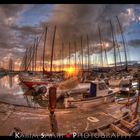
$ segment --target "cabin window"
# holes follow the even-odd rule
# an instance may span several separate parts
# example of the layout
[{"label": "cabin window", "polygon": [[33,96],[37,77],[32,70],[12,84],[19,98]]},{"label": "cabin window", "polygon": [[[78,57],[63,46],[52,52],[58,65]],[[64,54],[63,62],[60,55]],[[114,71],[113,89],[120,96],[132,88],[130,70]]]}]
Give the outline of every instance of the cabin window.
[{"label": "cabin window", "polygon": [[107,89],[107,87],[104,83],[100,83],[99,86],[99,90],[103,90]]},{"label": "cabin window", "polygon": [[123,84],[122,87],[125,88],[129,87],[129,84]]}]

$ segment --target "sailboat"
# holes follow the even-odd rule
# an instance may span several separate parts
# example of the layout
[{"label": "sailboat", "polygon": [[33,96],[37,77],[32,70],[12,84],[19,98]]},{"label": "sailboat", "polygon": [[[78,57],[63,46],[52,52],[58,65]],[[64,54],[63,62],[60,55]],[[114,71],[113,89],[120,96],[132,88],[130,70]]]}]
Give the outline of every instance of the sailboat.
[{"label": "sailboat", "polygon": [[[121,61],[121,57],[120,52],[117,41],[114,36],[113,27],[111,21],[110,22],[112,36],[114,44],[113,47],[114,45],[114,53],[115,67],[115,71],[110,72],[113,74],[114,73],[116,74],[115,77],[111,77],[109,81],[111,87],[112,86],[120,86],[120,84],[122,85],[126,85],[123,79],[125,78],[123,77],[126,77],[126,81],[129,82],[134,78],[132,76],[131,78],[128,76],[126,76],[128,72],[128,66],[127,57],[126,48],[126,44],[125,42],[123,33],[121,25],[118,17],[116,16],[117,21],[119,28],[123,44],[124,49],[124,53],[125,63],[124,68]],[[115,46],[117,47],[119,55],[120,61],[120,65],[122,66],[117,67],[116,62],[116,50]],[[120,74],[120,77],[116,77],[117,74]],[[123,89],[124,90],[121,86],[120,89],[121,90]],[[128,89],[129,89],[128,85],[127,88]]]},{"label": "sailboat", "polygon": [[[36,71],[36,67],[37,47],[39,43],[39,40],[34,47],[32,49],[32,54],[30,51],[30,63],[29,62],[27,66],[27,53],[25,56],[24,60],[26,61],[24,63],[25,67],[25,71],[20,74],[19,78],[22,82],[25,85],[30,88],[41,85],[42,86],[46,86],[51,83],[53,84],[54,82],[54,84],[61,81],[62,80],[63,80],[62,76],[64,75],[57,73],[59,72],[54,72],[52,71],[53,59],[54,45],[56,30],[56,25],[54,29],[54,30],[52,46],[51,55],[51,60],[50,71],[46,71],[45,68],[45,51],[46,41],[47,33],[47,29],[46,27],[45,36],[43,50],[43,69],[41,73]],[[29,63],[30,65],[31,64],[31,60],[33,60],[32,63],[32,71],[30,74],[27,69],[28,69]]]}]

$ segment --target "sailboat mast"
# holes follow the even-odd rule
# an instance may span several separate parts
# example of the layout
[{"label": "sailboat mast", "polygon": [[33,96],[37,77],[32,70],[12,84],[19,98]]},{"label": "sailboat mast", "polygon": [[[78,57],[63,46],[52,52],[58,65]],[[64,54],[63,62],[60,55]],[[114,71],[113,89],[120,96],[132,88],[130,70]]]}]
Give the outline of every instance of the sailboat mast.
[{"label": "sailboat mast", "polygon": [[36,53],[36,37],[35,39],[34,44],[34,48],[33,61],[33,65],[34,63],[33,68],[34,73],[35,71],[35,64],[36,62],[35,61],[36,57],[35,59],[36,55],[35,57]]},{"label": "sailboat mast", "polygon": [[119,56],[121,67],[122,69],[122,63],[120,51],[116,37],[115,38],[116,45],[119,55]]},{"label": "sailboat mast", "polygon": [[64,70],[64,59],[63,61],[64,57],[64,52],[63,54],[64,50],[64,43],[62,41],[62,54],[61,58],[62,62],[62,70]]},{"label": "sailboat mast", "polygon": [[29,55],[30,48],[27,49],[26,58],[26,62],[25,67],[26,71],[28,71],[28,67]]},{"label": "sailboat mast", "polygon": [[114,54],[115,67],[115,72],[116,70],[116,54],[115,41],[114,37],[113,28],[111,20],[110,21],[111,33],[113,41]]},{"label": "sailboat mast", "polygon": [[26,69],[27,65],[27,52],[28,48],[26,48],[25,56],[23,62],[24,71],[28,70]]},{"label": "sailboat mast", "polygon": [[31,46],[28,53],[29,57],[28,55],[28,62],[29,62],[27,66],[27,71],[29,67],[30,68],[31,68],[30,65],[30,64],[33,65],[31,64],[32,60],[31,57],[32,59],[32,46]]},{"label": "sailboat mast", "polygon": [[101,65],[103,68],[103,48],[101,35],[100,27],[98,25],[99,36],[101,49]]},{"label": "sailboat mast", "polygon": [[62,69],[62,48],[60,48],[60,72]]},{"label": "sailboat mast", "polygon": [[89,51],[89,39],[87,34],[87,41],[88,53],[88,72],[90,68],[89,69],[90,64],[90,60]]},{"label": "sailboat mast", "polygon": [[35,71],[35,54],[36,48],[35,50],[36,46],[36,37],[34,40],[33,52],[32,65],[32,71]]},{"label": "sailboat mast", "polygon": [[83,39],[81,35],[81,51],[82,63],[82,71],[83,69],[83,44],[82,46]]},{"label": "sailboat mast", "polygon": [[107,52],[104,44],[105,57],[106,59],[107,67],[109,65],[108,62]]},{"label": "sailboat mast", "polygon": [[70,45],[71,45],[69,41],[69,68],[70,66],[71,61],[70,58],[70,52],[71,54],[70,49]]},{"label": "sailboat mast", "polygon": [[33,52],[34,44],[31,49],[31,53],[30,57],[31,65],[30,70],[33,71]]},{"label": "sailboat mast", "polygon": [[13,71],[13,62],[11,58],[9,60],[9,71]]},{"label": "sailboat mast", "polygon": [[51,56],[51,63],[50,67],[51,79],[52,77],[52,72],[53,60],[54,48],[55,37],[56,31],[56,25],[54,28],[54,32],[52,45]]},{"label": "sailboat mast", "polygon": [[61,57],[62,61],[62,70],[64,70],[64,52],[63,54],[64,50],[64,43],[62,41],[62,57],[61,55],[62,59]]},{"label": "sailboat mast", "polygon": [[76,41],[74,41],[75,54],[75,70],[76,68],[76,52],[77,48]]},{"label": "sailboat mast", "polygon": [[45,71],[45,50],[46,42],[47,34],[47,30],[48,30],[46,26],[45,33],[44,41],[43,52],[43,74]]},{"label": "sailboat mast", "polygon": [[127,72],[128,68],[127,56],[126,51],[126,45],[124,39],[124,37],[122,29],[118,16],[116,16],[117,21],[119,26],[122,38],[124,49],[125,56],[126,70]]},{"label": "sailboat mast", "polygon": [[39,62],[40,68],[40,72],[42,72],[42,56],[40,56],[40,64]]},{"label": "sailboat mast", "polygon": [[[27,54],[27,58],[28,64],[26,68],[27,71],[29,67],[32,71],[33,60],[34,58],[34,45],[29,48],[29,51],[27,51],[28,53]],[[39,44],[39,40],[38,42],[37,46]]]},{"label": "sailboat mast", "polygon": [[35,52],[35,71],[37,71],[37,55],[38,43],[38,36],[36,39]]}]

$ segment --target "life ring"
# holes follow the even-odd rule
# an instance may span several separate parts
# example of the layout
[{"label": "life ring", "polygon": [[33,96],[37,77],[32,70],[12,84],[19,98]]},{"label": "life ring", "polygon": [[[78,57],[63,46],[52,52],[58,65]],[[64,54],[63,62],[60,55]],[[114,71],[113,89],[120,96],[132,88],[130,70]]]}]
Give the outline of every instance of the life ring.
[{"label": "life ring", "polygon": [[99,120],[97,118],[93,117],[88,117],[87,120],[91,122],[98,122]]}]

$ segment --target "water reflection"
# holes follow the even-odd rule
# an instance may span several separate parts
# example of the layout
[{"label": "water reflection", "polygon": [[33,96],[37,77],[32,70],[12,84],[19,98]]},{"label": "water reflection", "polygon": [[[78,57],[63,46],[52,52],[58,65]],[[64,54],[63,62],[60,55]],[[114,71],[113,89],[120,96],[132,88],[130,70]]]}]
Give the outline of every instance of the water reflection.
[{"label": "water reflection", "polygon": [[23,93],[19,85],[18,86],[19,81],[18,80],[18,76],[16,75],[7,75],[9,76],[4,76],[4,77],[0,79],[0,94],[7,94],[12,95],[23,94]]},{"label": "water reflection", "polygon": [[13,76],[11,75],[9,75],[9,87],[12,88],[13,86]]},{"label": "water reflection", "polygon": [[3,102],[9,103],[11,104],[27,106],[32,107],[46,107],[48,106],[48,102],[46,101],[41,100],[41,98],[32,96],[25,96],[24,93],[27,92],[28,89],[21,83],[18,77],[18,75],[9,75],[5,76],[1,78],[0,79],[0,101]]}]

